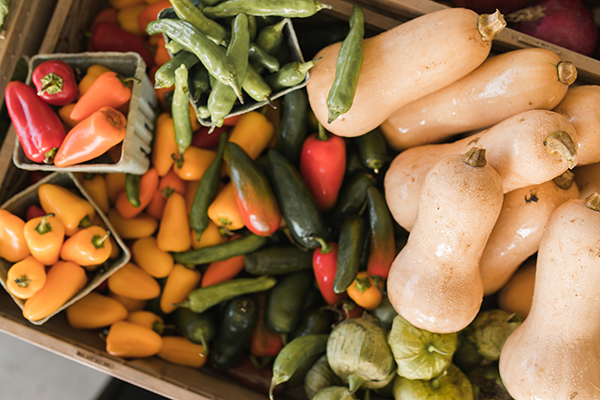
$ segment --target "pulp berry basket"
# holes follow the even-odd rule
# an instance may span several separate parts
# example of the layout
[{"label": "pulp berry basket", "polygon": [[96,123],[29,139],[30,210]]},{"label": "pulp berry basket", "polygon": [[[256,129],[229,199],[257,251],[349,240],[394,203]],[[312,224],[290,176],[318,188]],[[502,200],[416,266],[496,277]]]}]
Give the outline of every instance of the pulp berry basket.
[{"label": "pulp berry basket", "polygon": [[71,66],[75,71],[80,71],[83,75],[89,66],[100,64],[126,77],[134,77],[129,112],[127,116],[127,126],[125,139],[119,146],[118,159],[113,160],[107,153],[88,162],[60,168],[52,164],[39,164],[28,159],[25,155],[19,141],[16,139],[13,154],[13,162],[17,167],[25,170],[62,171],[102,173],[118,172],[122,173],[143,174],[148,170],[150,162],[149,157],[154,126],[157,102],[156,94],[146,73],[146,65],[142,59],[137,53],[97,52],[86,52],[82,53],[66,53],[42,54],[32,57],[29,62],[29,73],[26,84],[32,85],[31,78],[32,72],[36,66],[47,60],[62,60]]},{"label": "pulp berry basket", "polygon": [[[304,63],[305,61],[291,20],[289,18],[282,31],[286,48],[289,55],[289,61]],[[261,108],[269,103],[266,101],[256,101],[246,96],[244,104],[236,103],[231,111],[225,118],[228,118],[246,113]],[[279,98],[288,93],[306,86],[310,75],[309,71],[302,82],[294,86],[281,90],[273,92],[270,97],[271,101]],[[193,86],[190,80],[190,102],[196,111],[202,106],[206,106],[207,102],[207,94],[202,95],[197,101],[194,100],[192,90]],[[179,19],[172,7],[163,10],[159,13],[158,17],[162,19]],[[208,127],[212,125],[210,118],[204,120],[197,112],[197,118],[201,125]],[[165,42],[169,44],[170,38],[164,34]],[[189,78],[191,81],[191,73]]]},{"label": "pulp berry basket", "polygon": [[[88,272],[88,280],[86,286],[60,308],[48,316],[42,319],[30,322],[36,325],[42,325],[55,315],[80,299],[92,291],[111,275],[124,265],[129,262],[131,255],[129,250],[113,228],[105,214],[101,211],[97,205],[81,186],[79,182],[73,174],[69,172],[56,172],[49,175],[23,191],[15,195],[3,204],[0,208],[20,217],[24,220],[27,210],[30,206],[39,204],[38,197],[38,189],[41,184],[48,183],[58,185],[74,191],[77,194],[91,203],[96,211],[96,215],[99,216],[119,248],[119,255],[114,259],[110,260],[106,267],[102,267],[96,270]],[[0,257],[0,282],[5,289],[7,288],[6,283],[8,269],[14,264]],[[22,309],[25,301],[16,297],[11,295],[16,304]]]}]

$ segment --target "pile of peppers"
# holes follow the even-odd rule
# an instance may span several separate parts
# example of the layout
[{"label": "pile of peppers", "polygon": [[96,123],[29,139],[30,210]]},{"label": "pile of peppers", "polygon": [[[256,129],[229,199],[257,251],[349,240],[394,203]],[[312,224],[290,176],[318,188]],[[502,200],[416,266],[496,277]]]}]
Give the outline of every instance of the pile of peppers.
[{"label": "pile of peppers", "polygon": [[59,59],[45,61],[36,66],[32,73],[32,82],[35,88],[18,81],[9,82],[5,91],[5,103],[25,156],[34,163],[51,164],[62,168],[94,160],[112,150],[117,162],[120,156],[117,146],[125,139],[127,122],[126,116],[131,95],[131,80],[125,78],[105,67],[99,66],[91,66],[85,76],[78,81],[71,66]]}]

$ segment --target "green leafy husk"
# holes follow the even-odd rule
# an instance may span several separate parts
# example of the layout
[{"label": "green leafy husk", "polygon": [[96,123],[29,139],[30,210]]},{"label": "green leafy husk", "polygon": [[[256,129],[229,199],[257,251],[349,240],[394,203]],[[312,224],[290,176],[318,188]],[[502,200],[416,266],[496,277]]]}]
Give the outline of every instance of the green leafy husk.
[{"label": "green leafy husk", "polygon": [[480,313],[464,332],[465,337],[473,344],[480,355],[487,360],[492,361],[497,361],[500,356],[500,352],[507,338],[523,321],[520,315],[499,309],[490,309]]},{"label": "green leafy husk", "polygon": [[431,380],[413,380],[402,377],[398,375],[394,380],[394,399],[400,399],[423,400],[473,400],[473,392],[471,384],[469,380],[463,372],[455,365],[451,364],[442,375]]}]

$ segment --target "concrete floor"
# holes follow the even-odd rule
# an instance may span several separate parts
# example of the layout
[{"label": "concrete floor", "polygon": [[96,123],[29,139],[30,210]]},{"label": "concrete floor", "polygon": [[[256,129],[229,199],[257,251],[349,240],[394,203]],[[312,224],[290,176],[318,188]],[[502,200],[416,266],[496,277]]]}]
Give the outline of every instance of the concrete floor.
[{"label": "concrete floor", "polygon": [[1,393],[0,398],[14,400],[96,400],[110,381],[112,377],[40,348],[9,335],[0,332],[0,383]]}]

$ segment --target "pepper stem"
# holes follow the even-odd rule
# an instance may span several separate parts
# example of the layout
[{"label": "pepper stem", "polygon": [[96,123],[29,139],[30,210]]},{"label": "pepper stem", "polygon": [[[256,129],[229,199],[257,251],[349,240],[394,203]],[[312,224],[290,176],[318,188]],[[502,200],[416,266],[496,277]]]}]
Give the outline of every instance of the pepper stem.
[{"label": "pepper stem", "polygon": [[371,287],[372,285],[370,280],[368,276],[363,278],[357,278],[356,280],[355,287],[359,292],[363,293]]},{"label": "pepper stem", "polygon": [[31,282],[31,281],[26,274],[24,274],[18,277],[14,280],[17,285],[22,288],[27,288]]},{"label": "pepper stem", "polygon": [[595,192],[586,197],[585,200],[585,206],[590,209],[596,211],[600,211],[600,194],[599,192]]},{"label": "pepper stem", "polygon": [[52,72],[41,78],[42,87],[37,93],[38,96],[43,96],[44,92],[49,95],[53,95],[59,93],[63,90],[63,78]]},{"label": "pepper stem", "polygon": [[543,143],[546,148],[546,150],[549,154],[559,156],[566,162],[569,169],[573,169],[577,164],[577,154],[575,144],[569,134],[564,131],[557,131],[547,136]]},{"label": "pepper stem", "polygon": [[96,235],[93,236],[91,241],[95,248],[99,249],[104,247],[104,243],[108,238],[110,235],[110,231],[106,231],[106,233],[104,236]]},{"label": "pepper stem", "polygon": [[37,226],[36,225],[35,231],[42,235],[44,234],[52,231],[51,224],[47,222],[47,218],[50,217],[54,217],[55,215],[54,213],[50,213],[46,215],[45,215]]},{"label": "pepper stem", "polygon": [[318,134],[317,139],[321,141],[325,141],[329,140],[330,137],[327,134],[327,132],[321,123],[319,123],[318,126]]},{"label": "pepper stem", "polygon": [[545,16],[546,7],[542,5],[527,7],[511,13],[507,15],[505,19],[510,23],[527,22],[532,22],[541,18]]},{"label": "pepper stem", "polygon": [[334,247],[333,245],[327,242],[323,239],[319,237],[313,237],[313,239],[317,241],[321,247],[320,252],[323,254],[327,254],[333,251]]},{"label": "pepper stem", "polygon": [[86,215],[85,217],[81,219],[78,225],[79,228],[86,228],[92,225],[91,224],[91,223],[89,215]]},{"label": "pepper stem", "polygon": [[56,147],[54,147],[48,151],[44,154],[44,158],[45,157],[43,161],[44,164],[52,164],[54,160],[54,158],[58,150],[58,148]]}]

